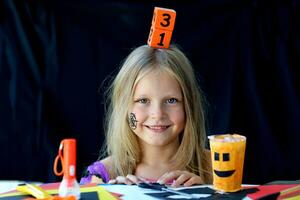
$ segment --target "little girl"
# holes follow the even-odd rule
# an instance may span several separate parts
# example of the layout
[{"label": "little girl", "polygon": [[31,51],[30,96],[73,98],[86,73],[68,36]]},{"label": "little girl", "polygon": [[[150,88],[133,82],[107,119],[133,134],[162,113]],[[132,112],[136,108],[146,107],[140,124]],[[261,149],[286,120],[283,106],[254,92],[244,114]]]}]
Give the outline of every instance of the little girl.
[{"label": "little girl", "polygon": [[170,184],[175,187],[182,185],[189,186],[196,184],[211,183],[212,175],[211,171],[210,152],[204,149],[206,136],[202,94],[198,85],[193,70],[189,61],[186,57],[176,46],[172,45],[167,49],[156,49],[145,45],[137,48],[128,56],[108,91],[110,101],[106,121],[106,141],[105,152],[107,156],[89,166],[84,177],[81,179],[81,183],[97,182],[135,184],[145,181],[150,182],[158,182],[162,184]]}]

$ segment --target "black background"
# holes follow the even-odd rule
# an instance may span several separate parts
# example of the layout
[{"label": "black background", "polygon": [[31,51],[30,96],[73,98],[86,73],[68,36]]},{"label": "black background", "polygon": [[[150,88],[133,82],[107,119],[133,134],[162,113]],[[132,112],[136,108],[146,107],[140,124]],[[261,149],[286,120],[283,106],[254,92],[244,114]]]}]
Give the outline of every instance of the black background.
[{"label": "black background", "polygon": [[30,180],[47,182],[60,180],[51,171],[61,138],[76,137],[78,142],[78,178],[85,166],[96,160],[104,138],[103,129],[104,100],[103,95],[109,76],[115,75],[121,62],[133,48],[147,43],[154,6],[176,9],[177,15],[172,42],[179,44],[193,64],[203,90],[206,94],[209,104],[209,134],[228,133],[238,133],[247,136],[247,144],[244,179],[244,183],[263,183],[275,180],[294,180],[300,177],[299,163],[300,159],[299,152],[300,131],[299,76],[296,70],[299,66],[300,48],[300,1],[243,1],[237,0],[181,1],[125,1],[67,0],[63,1],[0,0],[0,179]]}]

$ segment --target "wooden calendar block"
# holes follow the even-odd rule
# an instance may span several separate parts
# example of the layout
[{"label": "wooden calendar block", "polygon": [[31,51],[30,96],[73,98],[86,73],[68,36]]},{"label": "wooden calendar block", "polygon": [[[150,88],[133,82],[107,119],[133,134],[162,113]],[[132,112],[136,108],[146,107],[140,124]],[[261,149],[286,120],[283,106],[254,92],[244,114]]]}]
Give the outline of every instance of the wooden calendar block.
[{"label": "wooden calendar block", "polygon": [[172,9],[163,8],[157,7],[155,7],[152,20],[152,27],[154,27],[156,29],[161,29],[171,31],[174,29],[175,20],[176,16],[176,11]]},{"label": "wooden calendar block", "polygon": [[148,45],[154,48],[169,48],[169,47],[171,40],[172,35],[172,31],[165,30],[159,29],[157,29],[152,26],[150,32],[148,39]]}]

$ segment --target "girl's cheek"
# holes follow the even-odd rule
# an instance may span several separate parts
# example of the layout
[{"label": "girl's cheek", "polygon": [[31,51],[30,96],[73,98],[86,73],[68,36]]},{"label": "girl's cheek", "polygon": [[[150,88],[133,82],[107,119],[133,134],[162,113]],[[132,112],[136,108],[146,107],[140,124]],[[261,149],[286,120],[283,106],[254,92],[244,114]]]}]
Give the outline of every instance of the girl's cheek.
[{"label": "girl's cheek", "polygon": [[132,111],[132,113],[134,113],[136,117],[137,122],[138,121],[137,123],[142,122],[144,121],[147,115],[145,110],[140,108],[133,108]]}]

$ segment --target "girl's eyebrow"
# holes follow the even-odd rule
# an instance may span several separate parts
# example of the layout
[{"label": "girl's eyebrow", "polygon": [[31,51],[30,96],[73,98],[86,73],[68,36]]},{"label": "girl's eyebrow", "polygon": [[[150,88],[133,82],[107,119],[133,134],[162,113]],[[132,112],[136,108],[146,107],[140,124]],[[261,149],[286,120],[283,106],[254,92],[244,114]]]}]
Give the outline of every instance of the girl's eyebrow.
[{"label": "girl's eyebrow", "polygon": [[[168,95],[163,95],[162,98],[163,99],[175,98],[180,100],[184,97],[182,95],[178,94],[166,94]],[[134,95],[133,97],[134,99],[145,98],[151,98],[151,96],[142,94],[143,95]]]},{"label": "girl's eyebrow", "polygon": [[167,93],[163,96],[168,97],[175,97],[180,98],[178,97],[182,98],[182,94],[180,93],[176,93],[178,92],[174,93],[176,92],[172,93]]},{"label": "girl's eyebrow", "polygon": [[148,97],[148,95],[140,94],[136,95],[134,95],[133,98],[143,98]]},{"label": "girl's eyebrow", "polygon": [[177,93],[176,94],[174,93],[168,93],[170,94],[166,93],[165,96],[168,97],[182,97],[182,95]]}]

